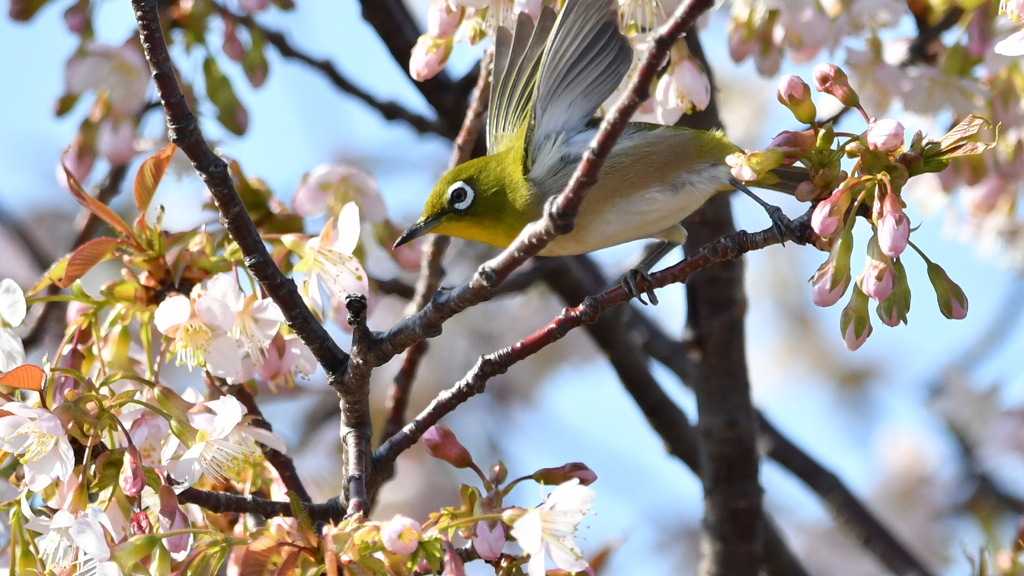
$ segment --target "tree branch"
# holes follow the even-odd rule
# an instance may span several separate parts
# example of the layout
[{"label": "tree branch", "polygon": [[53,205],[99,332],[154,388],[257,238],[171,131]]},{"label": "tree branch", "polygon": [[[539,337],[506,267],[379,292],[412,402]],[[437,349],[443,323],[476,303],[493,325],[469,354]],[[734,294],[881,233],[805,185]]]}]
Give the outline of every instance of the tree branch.
[{"label": "tree branch", "polygon": [[396,102],[379,100],[351,82],[328,60],[315,58],[294,47],[282,33],[267,28],[260,24],[249,14],[237,14],[217,3],[212,4],[224,19],[230,18],[263,35],[271,45],[275,47],[282,56],[302,62],[321,72],[338,89],[355,97],[377,111],[387,120],[400,120],[408,124],[420,133],[434,133],[450,139],[456,134],[445,123],[435,120],[431,120],[408,110]]},{"label": "tree branch", "polygon": [[188,157],[213,196],[221,215],[221,221],[244,255],[245,264],[263,288],[282,310],[287,323],[310,349],[332,383],[341,382],[349,358],[334,341],[306,306],[296,288],[294,281],[284,276],[271,257],[236,190],[229,174],[227,164],[211,150],[200,130],[196,116],[191,111],[175,77],[159,18],[159,0],[131,0],[146,58],[149,63],[160,100],[166,116],[169,137]]},{"label": "tree branch", "polygon": [[[705,510],[701,547],[703,552],[698,573],[704,576],[752,576],[757,574],[761,563],[765,527],[762,517],[762,492],[758,477],[757,423],[751,401],[745,349],[744,314],[746,307],[742,261],[729,261],[694,277],[686,286],[687,332],[692,335],[690,386],[695,390],[698,412],[697,430],[700,442],[700,467],[705,497]],[[687,253],[735,230],[728,195],[717,195],[684,222],[690,233],[684,247]],[[702,129],[721,128],[716,103],[713,98],[707,109],[688,118],[688,125]],[[699,39],[694,29],[685,39],[691,53],[709,70]],[[714,94],[714,77],[708,75]]]},{"label": "tree branch", "polygon": [[[490,85],[490,62],[493,57],[493,50],[489,50],[480,64],[472,99],[461,129],[454,143],[449,170],[469,160],[474,149],[473,145],[479,138],[488,100]],[[427,349],[427,341],[423,340],[407,350],[402,366],[396,376],[389,392],[386,410],[386,420],[381,436],[382,440],[389,438],[399,431],[405,423],[405,413],[411,388],[420,362]],[[442,260],[450,242],[450,238],[442,235],[431,235],[422,249],[420,274],[417,281],[414,294],[407,308],[410,314],[420,311],[438,289],[445,273],[442,266]]]},{"label": "tree branch", "polygon": [[334,386],[341,399],[341,438],[345,451],[345,494],[347,498],[347,517],[369,514],[371,497],[368,493],[367,486],[370,443],[373,432],[369,394],[369,383],[372,367],[365,359],[371,335],[366,323],[367,300],[364,295],[355,293],[347,295],[345,302],[348,313],[347,321],[352,330],[351,354],[343,384]]},{"label": "tree branch", "polygon": [[[385,469],[393,463],[400,453],[413,446],[427,429],[474,395],[481,393],[489,380],[505,372],[513,365],[533,355],[562,338],[573,329],[596,321],[604,312],[630,300],[621,284],[599,295],[586,298],[581,305],[566,309],[546,326],[509,347],[481,357],[471,371],[452,387],[444,391],[412,421],[399,432],[384,442],[374,453],[375,469]],[[741,231],[708,244],[680,263],[652,275],[650,285],[653,289],[673,283],[686,282],[695,272],[720,262],[737,258],[745,253],[779,243],[779,239],[772,229],[752,233]]]}]

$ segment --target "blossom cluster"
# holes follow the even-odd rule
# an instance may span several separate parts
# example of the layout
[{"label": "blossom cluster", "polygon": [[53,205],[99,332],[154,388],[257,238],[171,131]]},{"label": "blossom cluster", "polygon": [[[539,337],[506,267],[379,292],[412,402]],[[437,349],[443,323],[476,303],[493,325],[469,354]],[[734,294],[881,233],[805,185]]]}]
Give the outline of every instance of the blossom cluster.
[{"label": "blossom cluster", "polygon": [[[795,191],[799,200],[816,202],[810,224],[830,254],[812,278],[812,299],[817,306],[833,306],[852,288],[852,295],[840,318],[841,335],[848,349],[857,350],[873,331],[868,310],[869,299],[877,302],[876,315],[887,327],[906,323],[911,301],[908,279],[902,256],[911,245],[926,263],[928,277],[935,291],[940,312],[952,320],[966,317],[968,306],[966,295],[948,276],[944,270],[910,242],[911,225],[901,193],[911,177],[944,170],[952,159],[977,155],[993,145],[972,141],[990,123],[970,115],[939,141],[925,141],[923,133],[917,132],[909,143],[905,140],[905,127],[893,118],[871,119],[842,69],[832,64],[820,64],[812,71],[815,89],[860,112],[868,127],[859,134],[837,132],[831,121],[819,126],[810,86],[796,75],[784,75],[777,92],[778,101],[789,109],[797,120],[812,126],[801,132],[786,131],[778,135],[765,151],[735,153],[727,159],[737,180],[770,184],[778,177],[771,171],[785,164],[802,163],[810,173]],[[856,217],[863,216],[871,223],[872,235],[868,241],[864,266],[853,283],[851,268]],[[856,160],[849,172],[842,167],[844,157]]]}]

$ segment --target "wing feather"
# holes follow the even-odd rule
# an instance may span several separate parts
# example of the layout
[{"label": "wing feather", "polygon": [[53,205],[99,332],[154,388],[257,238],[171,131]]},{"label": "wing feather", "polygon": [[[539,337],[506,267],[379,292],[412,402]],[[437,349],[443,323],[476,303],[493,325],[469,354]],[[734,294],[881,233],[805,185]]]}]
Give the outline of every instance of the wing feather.
[{"label": "wing feather", "polygon": [[533,108],[531,137],[527,145],[527,166],[532,168],[538,151],[542,150],[548,140],[564,134],[567,139],[582,131],[601,105],[615,90],[630,67],[633,53],[628,41],[618,30],[617,13],[611,0],[569,0],[559,15],[542,57]]},{"label": "wing feather", "polygon": [[490,99],[487,132],[489,154],[504,150],[512,144],[515,136],[527,120],[533,103],[540,64],[548,38],[555,24],[557,16],[553,9],[544,8],[536,24],[526,13],[520,13],[516,19],[514,32],[500,26],[496,33],[492,89]]}]

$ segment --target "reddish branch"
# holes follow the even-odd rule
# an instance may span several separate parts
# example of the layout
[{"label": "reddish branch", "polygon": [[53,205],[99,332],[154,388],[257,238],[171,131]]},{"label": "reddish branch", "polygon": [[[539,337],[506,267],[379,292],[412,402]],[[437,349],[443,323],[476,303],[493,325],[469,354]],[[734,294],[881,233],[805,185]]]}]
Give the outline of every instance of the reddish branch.
[{"label": "reddish branch", "polygon": [[379,365],[424,339],[434,337],[441,333],[443,323],[456,314],[491,297],[495,287],[532,256],[536,255],[556,236],[570,232],[579,206],[588,191],[597,181],[598,173],[606,157],[631,117],[649,93],[650,84],[675,39],[703,13],[713,5],[713,0],[692,0],[679,7],[669,22],[653,36],[652,45],[631,83],[621,99],[604,120],[565,190],[550,203],[543,218],[527,226],[515,242],[497,257],[483,264],[469,281],[451,291],[438,293],[420,313],[401,322],[375,340],[372,359]]},{"label": "reddish branch", "polygon": [[166,116],[169,137],[188,157],[211,193],[220,212],[223,225],[242,251],[246,265],[264,289],[280,307],[288,324],[310,349],[332,383],[341,382],[349,358],[333,340],[304,303],[296,288],[294,281],[284,276],[272,259],[235,188],[226,163],[211,150],[200,130],[196,116],[192,113],[178,84],[161,27],[159,13],[160,0],[131,0],[139,30],[141,42]]},{"label": "reddish branch", "polygon": [[[629,297],[622,286],[617,286],[599,295],[587,297],[580,305],[566,309],[546,326],[511,346],[481,357],[471,371],[452,387],[442,393],[400,432],[383,443],[374,453],[375,466],[386,467],[391,465],[400,453],[414,445],[426,430],[474,395],[481,393],[489,380],[506,372],[513,365],[533,355],[567,335],[571,330],[593,322],[606,311],[628,301]],[[770,229],[755,233],[742,231],[708,244],[680,263],[652,275],[651,286],[656,289],[672,283],[685,282],[695,272],[720,262],[737,258],[747,252],[779,243],[777,235]]]},{"label": "reddish branch", "polygon": [[377,111],[387,120],[402,120],[421,133],[434,133],[451,139],[455,132],[445,124],[436,120],[432,120],[411,112],[397,102],[380,100],[355,85],[342,75],[338,69],[328,60],[315,58],[294,47],[282,33],[268,29],[256,22],[252,15],[235,13],[216,3],[214,5],[223,18],[234,20],[264,36],[269,43],[276,48],[282,56],[302,62],[323,73],[338,89],[355,97]]},{"label": "reddish branch", "polygon": [[[450,169],[469,160],[479,136],[485,115],[489,94],[490,63],[494,51],[488,51],[481,63],[471,102],[462,126],[454,143]],[[428,347],[425,339],[408,349],[400,369],[389,392],[386,410],[386,420],[380,437],[385,440],[398,432],[405,423],[405,416],[411,387],[421,360]],[[450,241],[449,237],[442,235],[431,235],[424,245],[421,258],[420,272],[409,307],[412,313],[419,312],[427,303],[440,286],[444,273],[442,261]]]}]

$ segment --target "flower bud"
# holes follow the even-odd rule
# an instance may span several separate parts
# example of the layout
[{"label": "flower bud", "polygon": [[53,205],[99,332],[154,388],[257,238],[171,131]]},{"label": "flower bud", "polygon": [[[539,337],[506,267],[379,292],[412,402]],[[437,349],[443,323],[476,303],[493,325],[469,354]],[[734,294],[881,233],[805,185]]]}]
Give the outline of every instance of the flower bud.
[{"label": "flower bud", "polygon": [[881,220],[877,222],[877,233],[879,247],[883,254],[891,258],[898,258],[908,245],[910,230],[909,220],[903,212],[901,200],[894,194],[890,193],[883,199]]},{"label": "flower bud", "polygon": [[905,129],[902,124],[891,118],[884,118],[871,123],[868,128],[865,137],[865,141],[870,149],[885,152],[895,152],[903,145]]},{"label": "flower bud", "polygon": [[841,188],[833,192],[831,196],[817,204],[812,214],[811,221],[812,228],[820,237],[829,238],[845,224],[847,211],[851,202],[853,194],[849,188]]},{"label": "flower bud", "polygon": [[452,48],[452,38],[440,39],[425,34],[420,36],[412,50],[409,65],[409,71],[412,78],[419,83],[436,76],[444,67]]},{"label": "flower bud", "polygon": [[858,277],[857,281],[860,288],[866,295],[878,302],[885,300],[892,292],[895,286],[895,281],[891,267],[891,261],[878,249],[877,236],[873,236],[869,242],[868,252],[864,269]]},{"label": "flower bud", "polygon": [[457,468],[466,468],[473,465],[472,457],[463,445],[461,445],[452,431],[443,425],[435,425],[426,431],[422,437],[428,453],[435,458],[445,461]]},{"label": "flower bud", "polygon": [[810,87],[799,77],[788,73],[782,77],[778,86],[777,95],[779,102],[789,108],[797,120],[806,124],[813,124],[816,118],[816,109],[810,94]]},{"label": "flower bud", "polygon": [[769,145],[768,149],[781,151],[785,156],[784,164],[791,164],[802,156],[809,154],[815,148],[816,138],[813,130],[805,130],[800,132],[788,131],[783,131],[776,136]]},{"label": "flower bud", "polygon": [[472,541],[473,546],[479,556],[486,561],[493,561],[499,557],[503,549],[505,542],[505,533],[504,524],[499,521],[493,521],[493,528],[488,527],[489,522],[479,521],[474,526]]},{"label": "flower bud", "polygon": [[859,106],[859,97],[849,84],[847,76],[843,70],[833,64],[823,63],[814,68],[813,73],[814,85],[818,91],[829,94],[836,98],[845,106],[854,107]]},{"label": "flower bud", "polygon": [[417,548],[422,534],[421,527],[419,523],[405,516],[397,515],[381,526],[380,531],[381,540],[385,548],[393,554],[406,555],[412,554]]},{"label": "flower bud", "polygon": [[944,270],[938,265],[929,261],[927,269],[928,277],[935,291],[940,311],[948,319],[962,319],[966,317],[968,309],[968,300],[964,292],[956,283],[951,280]]},{"label": "flower bud", "polygon": [[555,468],[547,468],[536,471],[531,478],[539,483],[547,485],[559,485],[574,478],[579,480],[580,484],[586,486],[591,484],[597,480],[597,476],[595,472],[584,464],[578,462],[574,462]]},{"label": "flower bud", "polygon": [[152,533],[152,525],[148,514],[144,511],[139,510],[132,515],[129,522],[130,528],[130,534],[135,535],[148,534]]},{"label": "flower bud", "polygon": [[757,46],[757,42],[750,30],[746,25],[737,25],[735,21],[731,21],[728,33],[728,47],[730,56],[734,62],[739,63],[746,59],[753,51]]},{"label": "flower bud", "polygon": [[444,576],[466,576],[466,571],[462,560],[452,544],[446,536],[441,536],[442,556],[442,572]]},{"label": "flower bud", "polygon": [[850,266],[850,259],[853,247],[853,238],[852,229],[847,229],[835,240],[829,258],[821,265],[812,278],[812,300],[816,306],[827,307],[836,304],[843,295],[848,287],[851,279]]},{"label": "flower bud", "polygon": [[872,331],[869,314],[867,308],[868,298],[861,290],[855,287],[850,301],[841,314],[840,327],[844,342],[849,351],[854,351],[859,349],[870,335]]},{"label": "flower bud", "polygon": [[462,20],[464,13],[464,8],[461,6],[452,7],[449,0],[434,0],[431,4],[428,10],[427,29],[427,33],[439,39],[450,38],[454,34]]},{"label": "flower bud", "polygon": [[897,326],[901,322],[907,325],[907,315],[910,309],[911,293],[906,271],[901,261],[897,259],[892,262],[892,271],[895,281],[895,286],[891,295],[877,305],[876,312],[883,323],[891,327]]},{"label": "flower bud", "polygon": [[109,114],[99,125],[96,140],[96,148],[98,153],[109,161],[112,166],[122,166],[127,164],[135,154],[134,142],[135,134],[135,122],[129,117],[119,117]]},{"label": "flower bud", "polygon": [[133,497],[138,495],[142,490],[144,486],[144,470],[142,464],[142,460],[138,450],[134,445],[129,445],[125,453],[122,467],[119,478],[119,484],[123,492],[126,496]]}]

